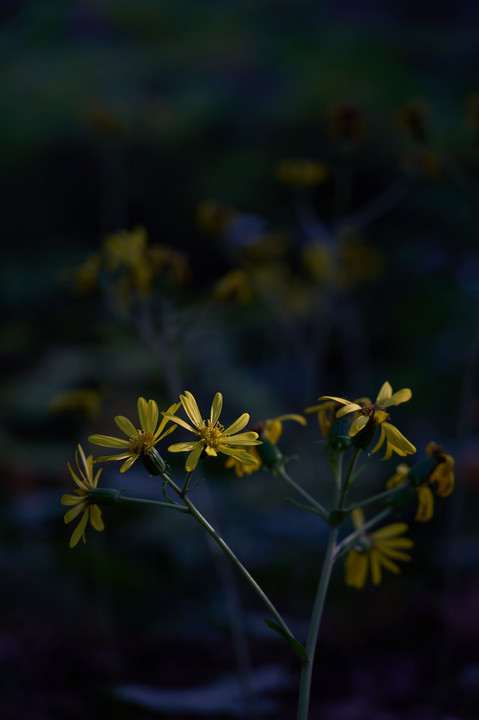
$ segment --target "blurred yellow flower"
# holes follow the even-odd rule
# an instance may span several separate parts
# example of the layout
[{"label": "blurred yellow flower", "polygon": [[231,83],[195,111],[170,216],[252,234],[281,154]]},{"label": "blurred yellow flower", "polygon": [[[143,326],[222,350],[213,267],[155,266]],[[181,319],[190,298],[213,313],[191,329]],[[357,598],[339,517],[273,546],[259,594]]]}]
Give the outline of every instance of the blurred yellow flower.
[{"label": "blurred yellow flower", "polygon": [[338,418],[351,413],[355,413],[355,417],[350,427],[349,433],[350,437],[354,437],[369,424],[380,427],[380,438],[371,453],[376,452],[386,440],[386,452],[382,459],[389,459],[394,451],[401,456],[415,453],[416,449],[391,423],[385,422],[390,418],[385,408],[398,405],[409,400],[412,396],[411,390],[407,388],[400,390],[393,394],[391,384],[386,381],[381,388],[375,401],[371,402],[368,398],[362,398],[352,402],[346,399],[332,396],[321,396],[319,400],[332,400],[344,406],[335,414]]},{"label": "blurred yellow flower", "polygon": [[324,181],[328,175],[328,169],[325,164],[309,160],[285,160],[278,165],[277,172],[278,178],[283,184],[301,187],[310,187],[318,184]]},{"label": "blurred yellow flower", "polygon": [[[407,524],[398,522],[383,527],[373,532],[360,532],[355,545],[348,551],[345,562],[345,579],[347,585],[360,589],[364,587],[370,569],[373,584],[378,585],[382,579],[382,569],[398,574],[401,570],[394,560],[410,561],[411,557],[402,550],[411,548],[414,544],[412,540],[400,536],[409,529]],[[351,518],[356,529],[360,531],[364,524],[364,515],[362,510],[358,508],[351,512]]]},{"label": "blurred yellow flower", "polygon": [[[77,486],[75,491],[76,495],[64,494],[61,499],[61,504],[68,506],[72,506],[66,513],[63,521],[67,524],[83,513],[82,517],[71,537],[69,546],[71,548],[75,547],[81,537],[85,543],[85,530],[89,519],[92,527],[98,531],[103,531],[104,529],[100,508],[91,502],[89,496],[91,490],[97,487],[99,477],[101,473],[101,468],[93,476],[93,460],[92,456],[86,457],[80,444],[78,450],[75,454],[76,463],[78,474],[74,471],[69,463],[67,464],[73,479]],[[81,467],[78,456],[79,454],[81,461]]]},{"label": "blurred yellow flower", "polygon": [[236,269],[229,272],[217,282],[214,288],[213,295],[214,299],[221,302],[237,302],[242,304],[246,304],[251,302],[253,298],[253,294],[250,282],[247,275],[243,270]]},{"label": "blurred yellow flower", "polygon": [[101,255],[98,253],[91,253],[80,267],[76,269],[74,276],[74,289],[80,294],[87,294],[93,290],[98,284],[98,279],[101,268]]},{"label": "blurred yellow flower", "polygon": [[[438,461],[438,464],[431,474],[425,481],[416,487],[416,494],[418,502],[418,506],[414,520],[421,522],[426,522],[432,519],[434,512],[434,496],[430,486],[435,484],[435,490],[436,494],[442,497],[447,497],[453,491],[455,482],[454,473],[454,460],[452,456],[445,453],[441,447],[432,441],[426,446],[426,451],[429,456],[435,456]],[[406,464],[402,463],[396,467],[396,472],[388,481],[386,485],[387,489],[399,486],[403,484],[407,481],[410,468]]]},{"label": "blurred yellow flower", "polygon": [[171,405],[158,424],[159,414],[157,403],[153,400],[146,401],[142,396],[137,401],[138,414],[141,427],[137,429],[130,420],[123,416],[115,416],[115,424],[124,432],[128,439],[119,438],[97,434],[88,437],[90,443],[104,447],[123,449],[119,454],[97,458],[97,462],[120,460],[125,460],[119,471],[124,473],[141,455],[147,455],[157,443],[176,429],[176,425],[171,425],[167,430],[163,431],[169,420],[177,421],[173,414],[181,407],[179,403]]},{"label": "blurred yellow flower", "polygon": [[151,290],[151,284],[153,273],[151,264],[147,256],[147,233],[145,228],[138,227],[131,231],[122,230],[105,238],[103,244],[106,256],[106,266],[111,272],[120,269],[124,269],[128,271],[134,287],[140,292],[147,293]]},{"label": "blurred yellow flower", "polygon": [[213,399],[209,419],[205,421],[202,417],[195,398],[188,390],[184,395],[180,395],[181,403],[192,425],[181,419],[164,412],[164,417],[171,420],[199,436],[199,440],[174,444],[167,449],[171,452],[189,452],[186,462],[186,469],[189,473],[194,470],[203,452],[210,456],[216,457],[219,452],[237,459],[245,465],[255,465],[256,461],[254,457],[244,450],[235,446],[253,446],[261,443],[256,432],[249,432],[239,433],[248,423],[250,416],[246,413],[242,414],[236,421],[226,428],[218,422],[223,402],[222,394],[218,392]]},{"label": "blurred yellow flower", "polygon": [[336,417],[337,410],[340,408],[340,404],[333,400],[326,400],[318,405],[307,407],[304,412],[308,413],[317,412],[318,420],[323,437],[327,437]]},{"label": "blurred yellow flower", "polygon": [[50,411],[53,413],[61,413],[65,412],[78,413],[89,419],[94,419],[100,412],[102,404],[102,394],[97,390],[86,388],[82,389],[75,389],[57,393],[52,399],[50,403]]},{"label": "blurred yellow flower", "polygon": [[235,217],[236,213],[235,209],[210,200],[199,202],[196,213],[196,219],[198,227],[205,232],[215,235],[221,235],[231,220]]}]

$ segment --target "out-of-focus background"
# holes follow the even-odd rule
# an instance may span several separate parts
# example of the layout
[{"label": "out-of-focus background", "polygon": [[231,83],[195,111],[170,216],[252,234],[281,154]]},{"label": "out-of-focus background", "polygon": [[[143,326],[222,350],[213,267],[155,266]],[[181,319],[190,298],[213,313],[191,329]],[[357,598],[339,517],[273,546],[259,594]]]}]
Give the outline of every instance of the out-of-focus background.
[{"label": "out-of-focus background", "polygon": [[[479,700],[478,370],[479,225],[479,9],[473,2],[326,2],[275,0],[173,0],[64,1],[4,0],[0,4],[1,272],[1,477],[0,712],[2,719],[163,718],[294,717],[299,664],[289,648],[264,625],[262,605],[190,518],[164,511],[104,508],[105,533],[87,529],[87,542],[71,550],[59,497],[74,488],[67,467],[78,443],[99,455],[86,439],[90,433],[115,434],[114,415],[123,414],[135,421],[137,397],[154,398],[163,411],[186,389],[194,393],[205,416],[215,392],[223,392],[225,426],[246,410],[254,422],[311,407],[321,394],[374,397],[384,381],[413,390],[413,400],[394,412],[394,421],[424,456],[426,443],[434,439],[456,457],[456,489],[449,498],[435,498],[435,518],[428,524],[413,523],[414,506],[404,512],[416,547],[402,574],[360,591],[345,587],[342,562],[335,568],[319,644],[311,717],[332,720],[475,719]],[[262,471],[240,478],[220,461],[200,466],[193,497],[265,588],[303,640],[327,533],[320,520],[287,500],[293,493],[279,478]],[[316,416],[309,413],[307,428],[286,422],[280,444],[292,476],[328,504],[332,486]],[[160,500],[162,486],[137,463],[123,476],[112,462],[103,471],[102,484]],[[356,494],[382,489],[398,463],[396,455],[389,462],[374,461]],[[184,457],[169,457],[174,475],[181,479]]]}]

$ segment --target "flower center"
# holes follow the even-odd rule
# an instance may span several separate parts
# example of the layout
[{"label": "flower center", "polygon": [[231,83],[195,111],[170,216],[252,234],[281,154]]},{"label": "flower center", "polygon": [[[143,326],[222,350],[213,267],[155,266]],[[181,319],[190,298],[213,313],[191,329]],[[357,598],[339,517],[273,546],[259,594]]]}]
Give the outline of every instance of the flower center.
[{"label": "flower center", "polygon": [[224,426],[217,422],[213,426],[210,419],[205,422],[203,420],[203,426],[199,428],[199,434],[202,442],[204,442],[206,446],[216,449],[223,444],[226,437],[227,437],[224,432]]},{"label": "flower center", "polygon": [[138,430],[136,435],[129,440],[129,451],[133,454],[142,455],[140,454],[145,454],[149,451],[153,444],[153,436],[150,432],[142,430]]},{"label": "flower center", "polygon": [[381,405],[377,403],[368,403],[363,406],[361,410],[361,414],[369,418],[373,423],[375,419],[374,415],[376,411],[386,412],[385,408]]}]

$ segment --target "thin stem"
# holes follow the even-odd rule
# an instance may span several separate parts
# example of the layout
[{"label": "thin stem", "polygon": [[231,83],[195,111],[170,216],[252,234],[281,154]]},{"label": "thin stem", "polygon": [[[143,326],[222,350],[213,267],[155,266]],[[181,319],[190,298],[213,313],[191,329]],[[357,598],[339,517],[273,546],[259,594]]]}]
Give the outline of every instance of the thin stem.
[{"label": "thin stem", "polygon": [[188,490],[188,487],[190,479],[192,475],[193,471],[189,471],[186,476],[185,479],[181,492],[181,496],[183,499]]},{"label": "thin stem", "polygon": [[350,483],[353,472],[360,453],[360,448],[355,448],[354,452],[346,477],[342,486],[341,496],[340,497],[338,507],[341,508],[343,504],[347,491],[349,488]]},{"label": "thin stem", "polygon": [[120,494],[115,501],[119,503],[141,504],[152,505],[162,507],[169,509],[173,509],[185,513],[190,513],[187,507],[173,503],[163,502],[154,500],[138,498],[126,497]]},{"label": "thin stem", "polygon": [[191,501],[188,496],[182,496],[182,491],[171,478],[165,474],[163,476],[172,488],[183,500],[189,511],[215,541],[223,551],[227,555],[263,602],[274,617],[284,633],[294,639],[295,637],[277,610],[264,592],[238,558],[226,543],[203,516]]},{"label": "thin stem", "polygon": [[391,489],[384,491],[364,500],[358,502],[351,505],[346,508],[344,508],[345,512],[349,512],[355,509],[367,506],[381,500],[386,499],[391,496],[395,493],[401,490],[404,491],[406,485],[402,484],[395,487]]},{"label": "thin stem", "polygon": [[277,470],[283,479],[309,502],[316,509],[318,513],[323,519],[328,520],[329,518],[329,514],[327,510],[318,502],[305,490],[298,484],[292,479],[286,471],[284,467],[280,466]]},{"label": "thin stem", "polygon": [[[305,649],[309,660],[303,664],[301,672],[297,720],[307,720],[309,712],[311,683],[316,649],[322,615],[332,570],[336,555],[335,550],[339,527],[330,527],[328,541],[311,617]],[[343,453],[337,457],[337,464],[333,466],[336,488],[336,502],[341,492],[342,480],[342,467]],[[345,484],[346,485],[354,468],[353,461],[350,466]]]},{"label": "thin stem", "polygon": [[335,558],[349,545],[358,537],[371,527],[378,523],[386,517],[392,512],[392,508],[386,508],[379,513],[371,519],[358,529],[342,540],[337,546],[335,552]]},{"label": "thin stem", "polygon": [[309,661],[304,663],[302,669],[301,673],[297,720],[307,720],[309,711],[310,693],[314,659],[319,631],[324,606],[332,569],[335,558],[335,549],[337,536],[339,531],[338,527],[330,528],[327,547],[312,613],[306,646],[305,648]]}]

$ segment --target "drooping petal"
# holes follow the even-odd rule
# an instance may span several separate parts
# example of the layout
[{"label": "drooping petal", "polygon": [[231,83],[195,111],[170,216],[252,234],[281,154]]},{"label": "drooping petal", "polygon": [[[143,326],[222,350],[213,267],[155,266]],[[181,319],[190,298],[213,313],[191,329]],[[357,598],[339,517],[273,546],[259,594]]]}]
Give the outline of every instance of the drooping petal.
[{"label": "drooping petal", "polygon": [[374,421],[378,424],[380,424],[384,422],[389,417],[388,413],[385,412],[380,410],[375,410],[374,415]]},{"label": "drooping petal", "polygon": [[139,456],[137,454],[133,454],[135,455],[131,455],[128,459],[127,458],[120,468],[120,473],[123,473],[130,468],[135,461],[136,461]]},{"label": "drooping petal", "polygon": [[384,423],[380,426],[384,429],[388,442],[392,444],[396,453],[402,456],[409,454],[414,454],[416,450],[415,446],[410,443],[400,432],[397,428],[389,423]]},{"label": "drooping petal", "polygon": [[381,539],[380,541],[381,549],[386,547],[391,548],[397,548],[408,549],[414,547],[414,542],[410,538],[402,537],[392,537],[387,539]]},{"label": "drooping petal", "polygon": [[99,476],[101,475],[102,469],[99,469],[96,473],[93,479],[93,484],[92,482],[93,487],[97,487],[98,483]]},{"label": "drooping petal", "polygon": [[102,462],[111,461],[122,460],[131,456],[132,453],[129,451],[121,453],[120,453],[116,455],[102,456],[97,458],[97,462]]},{"label": "drooping petal", "polygon": [[258,458],[257,458],[245,451],[239,449],[223,446],[218,448],[219,451],[224,454],[232,457],[237,460],[241,463],[245,465],[249,465],[253,466],[258,464]]},{"label": "drooping petal", "polygon": [[418,501],[418,507],[414,520],[421,522],[426,522],[433,518],[434,510],[434,497],[430,488],[426,486],[421,486],[416,489],[416,493]]},{"label": "drooping petal", "polygon": [[347,405],[351,404],[349,400],[343,398],[339,398],[334,396],[322,396],[317,399],[320,401],[328,400],[332,400],[338,403],[343,405]]},{"label": "drooping petal", "polygon": [[73,470],[69,462],[68,463],[68,467],[74,481],[79,488],[87,493],[89,488],[87,483],[82,479],[79,478]]},{"label": "drooping petal", "polygon": [[412,392],[409,388],[405,388],[396,392],[388,399],[384,400],[381,404],[385,407],[396,406],[402,403],[406,402],[410,400],[412,396]]},{"label": "drooping petal", "polygon": [[196,401],[193,395],[189,391],[185,391],[185,394],[180,396],[181,401],[186,413],[194,426],[199,427],[203,424],[203,420]]},{"label": "drooping petal", "polygon": [[282,422],[277,419],[266,421],[264,432],[264,436],[273,444],[276,445],[282,433]]},{"label": "drooping petal", "polygon": [[354,437],[356,435],[365,427],[369,420],[368,416],[360,415],[353,422],[350,427],[349,432],[350,437]]},{"label": "drooping petal", "polygon": [[124,448],[129,446],[129,441],[118,438],[97,434],[89,435],[88,439],[92,444],[99,445],[103,447]]},{"label": "drooping petal", "polygon": [[382,555],[395,559],[405,561],[410,561],[411,559],[410,555],[401,551],[382,544],[383,543],[377,543],[377,549]]},{"label": "drooping petal", "polygon": [[356,403],[347,403],[346,405],[341,408],[337,411],[336,415],[338,418],[343,416],[352,412],[355,412],[362,409],[361,405],[360,405]]},{"label": "drooping petal", "polygon": [[398,565],[388,558],[382,554],[379,554],[379,560],[381,565],[385,568],[391,572],[395,574],[399,574],[400,573],[400,569]]},{"label": "drooping petal", "polygon": [[215,448],[207,444],[206,444],[204,448],[207,455],[214,457],[216,457],[217,456],[217,452]]},{"label": "drooping petal", "polygon": [[187,458],[185,466],[187,471],[190,472],[194,470],[199,460],[203,450],[203,446],[201,443],[197,443],[197,447],[194,448]]},{"label": "drooping petal", "polygon": [[74,531],[71,537],[69,547],[72,548],[76,546],[80,539],[80,538],[84,537],[84,533],[88,520],[89,512],[88,508],[83,515],[80,521]]},{"label": "drooping petal", "polygon": [[371,451],[371,453],[375,453],[382,446],[384,442],[386,437],[384,429],[384,423],[379,427],[381,427],[380,436],[376,445]]},{"label": "drooping petal", "polygon": [[64,516],[64,520],[65,524],[69,523],[73,520],[82,512],[84,512],[87,506],[87,502],[84,500],[83,502],[78,504],[74,506],[69,510],[67,512]]},{"label": "drooping petal", "polygon": [[219,418],[222,408],[223,402],[223,398],[221,392],[217,392],[214,397],[211,408],[210,414],[211,424],[215,425]]},{"label": "drooping petal", "polygon": [[302,415],[293,413],[288,413],[290,414],[285,414],[274,419],[277,421],[282,422],[286,420],[292,420],[304,426],[308,425],[307,424],[307,421]]},{"label": "drooping petal", "polygon": [[104,525],[103,521],[100,507],[96,505],[92,505],[90,508],[90,522],[94,529],[98,531],[104,531]]},{"label": "drooping petal", "polygon": [[116,416],[114,419],[116,423],[120,430],[126,434],[128,438],[132,438],[137,434],[137,430],[130,420],[124,416]]},{"label": "drooping petal", "polygon": [[382,386],[380,390],[376,399],[376,403],[381,404],[385,404],[386,401],[391,398],[392,394],[392,388],[389,382],[387,380]]},{"label": "drooping petal", "polygon": [[345,563],[346,584],[361,590],[366,582],[369,562],[367,553],[358,553],[356,550],[352,549],[348,552]]},{"label": "drooping petal", "polygon": [[232,435],[239,432],[241,430],[247,425],[250,419],[250,415],[248,413],[244,413],[227,428],[225,430],[225,435]]}]

